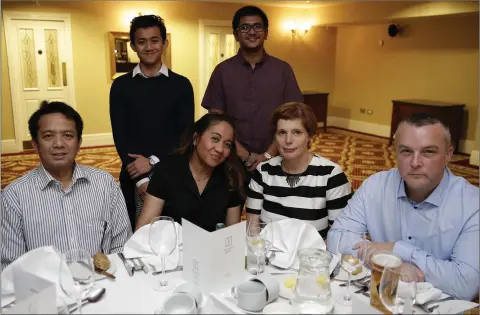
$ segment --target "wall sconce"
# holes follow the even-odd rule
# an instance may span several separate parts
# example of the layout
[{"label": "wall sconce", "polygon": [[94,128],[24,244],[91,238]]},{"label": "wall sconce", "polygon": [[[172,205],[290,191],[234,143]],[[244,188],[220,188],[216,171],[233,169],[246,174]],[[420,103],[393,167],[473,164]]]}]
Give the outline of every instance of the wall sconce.
[{"label": "wall sconce", "polygon": [[301,35],[303,36],[307,34],[311,27],[311,23],[310,22],[306,22],[298,23],[294,20],[290,20],[285,23],[285,28],[290,31],[291,31],[292,35],[293,38],[297,35]]}]

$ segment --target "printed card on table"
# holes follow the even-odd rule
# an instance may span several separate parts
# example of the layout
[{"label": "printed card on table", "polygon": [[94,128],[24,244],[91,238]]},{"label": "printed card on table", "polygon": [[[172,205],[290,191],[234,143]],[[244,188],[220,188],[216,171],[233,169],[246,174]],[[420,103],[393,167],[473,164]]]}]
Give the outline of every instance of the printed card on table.
[{"label": "printed card on table", "polygon": [[185,219],[182,219],[183,245],[183,261],[184,265],[183,274],[183,278],[187,281],[195,283],[205,292],[221,292],[229,288],[240,281],[244,279],[246,225],[245,221],[213,232],[209,232],[199,227]]}]

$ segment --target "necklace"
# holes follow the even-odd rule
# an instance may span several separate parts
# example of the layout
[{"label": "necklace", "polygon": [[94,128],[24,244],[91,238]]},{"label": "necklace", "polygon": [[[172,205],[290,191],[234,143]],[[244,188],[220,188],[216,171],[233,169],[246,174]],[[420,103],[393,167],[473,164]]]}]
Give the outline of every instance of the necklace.
[{"label": "necklace", "polygon": [[192,174],[192,176],[194,179],[194,180],[198,182],[208,179],[211,175],[208,175],[202,178],[196,178],[196,177],[193,171],[192,170],[191,166],[189,164],[189,168]]},{"label": "necklace", "polygon": [[307,170],[310,163],[309,162],[304,170],[304,171],[298,174],[287,174],[283,169],[283,163],[281,163],[281,167],[282,171],[286,177],[286,181],[289,186],[293,188],[294,187],[297,185],[300,180],[300,176],[304,174],[306,170]]}]

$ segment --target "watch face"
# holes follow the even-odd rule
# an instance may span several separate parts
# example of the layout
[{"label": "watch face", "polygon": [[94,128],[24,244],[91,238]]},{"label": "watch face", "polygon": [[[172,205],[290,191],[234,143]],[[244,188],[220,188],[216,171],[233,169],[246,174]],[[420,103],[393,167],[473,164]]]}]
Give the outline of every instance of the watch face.
[{"label": "watch face", "polygon": [[149,164],[153,166],[155,164],[154,160],[150,158],[149,160]]}]

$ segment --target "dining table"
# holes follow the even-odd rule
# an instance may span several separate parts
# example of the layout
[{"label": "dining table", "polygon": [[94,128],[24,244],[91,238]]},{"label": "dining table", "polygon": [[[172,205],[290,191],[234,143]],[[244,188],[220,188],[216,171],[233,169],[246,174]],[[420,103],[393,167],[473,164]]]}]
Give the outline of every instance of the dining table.
[{"label": "dining table", "polygon": [[[105,288],[107,293],[97,302],[93,303],[89,303],[82,307],[82,313],[87,314],[106,314],[110,313],[121,314],[160,314],[164,300],[173,294],[173,290],[164,292],[155,290],[155,286],[161,280],[162,274],[152,275],[152,267],[148,273],[141,271],[135,271],[134,275],[130,276],[117,254],[108,256],[112,264],[115,264],[116,268],[114,280],[107,278],[96,281],[95,286]],[[198,313],[205,314],[225,314],[240,313],[238,307],[217,297],[229,293],[223,292],[202,292],[205,298]],[[346,289],[346,286],[340,286],[344,281],[332,279],[330,283],[331,287],[332,297],[335,303],[333,313],[356,313],[356,311],[349,310],[335,302],[341,300]],[[174,271],[166,274],[166,279],[175,286],[187,282],[182,276],[182,271]],[[370,307],[369,303],[369,299],[365,294],[353,294],[356,302],[364,303],[363,307]],[[417,306],[413,307],[414,314],[429,314]],[[245,280],[251,279],[255,276],[246,270],[244,272]],[[287,299],[280,297],[273,303],[289,303]],[[273,268],[268,265],[265,269],[265,273],[272,273]],[[285,274],[275,274],[271,276],[281,278]],[[357,291],[357,287],[353,286],[351,292]],[[291,271],[293,277],[296,277],[295,271]],[[442,298],[446,296],[446,294],[442,294]]]}]

